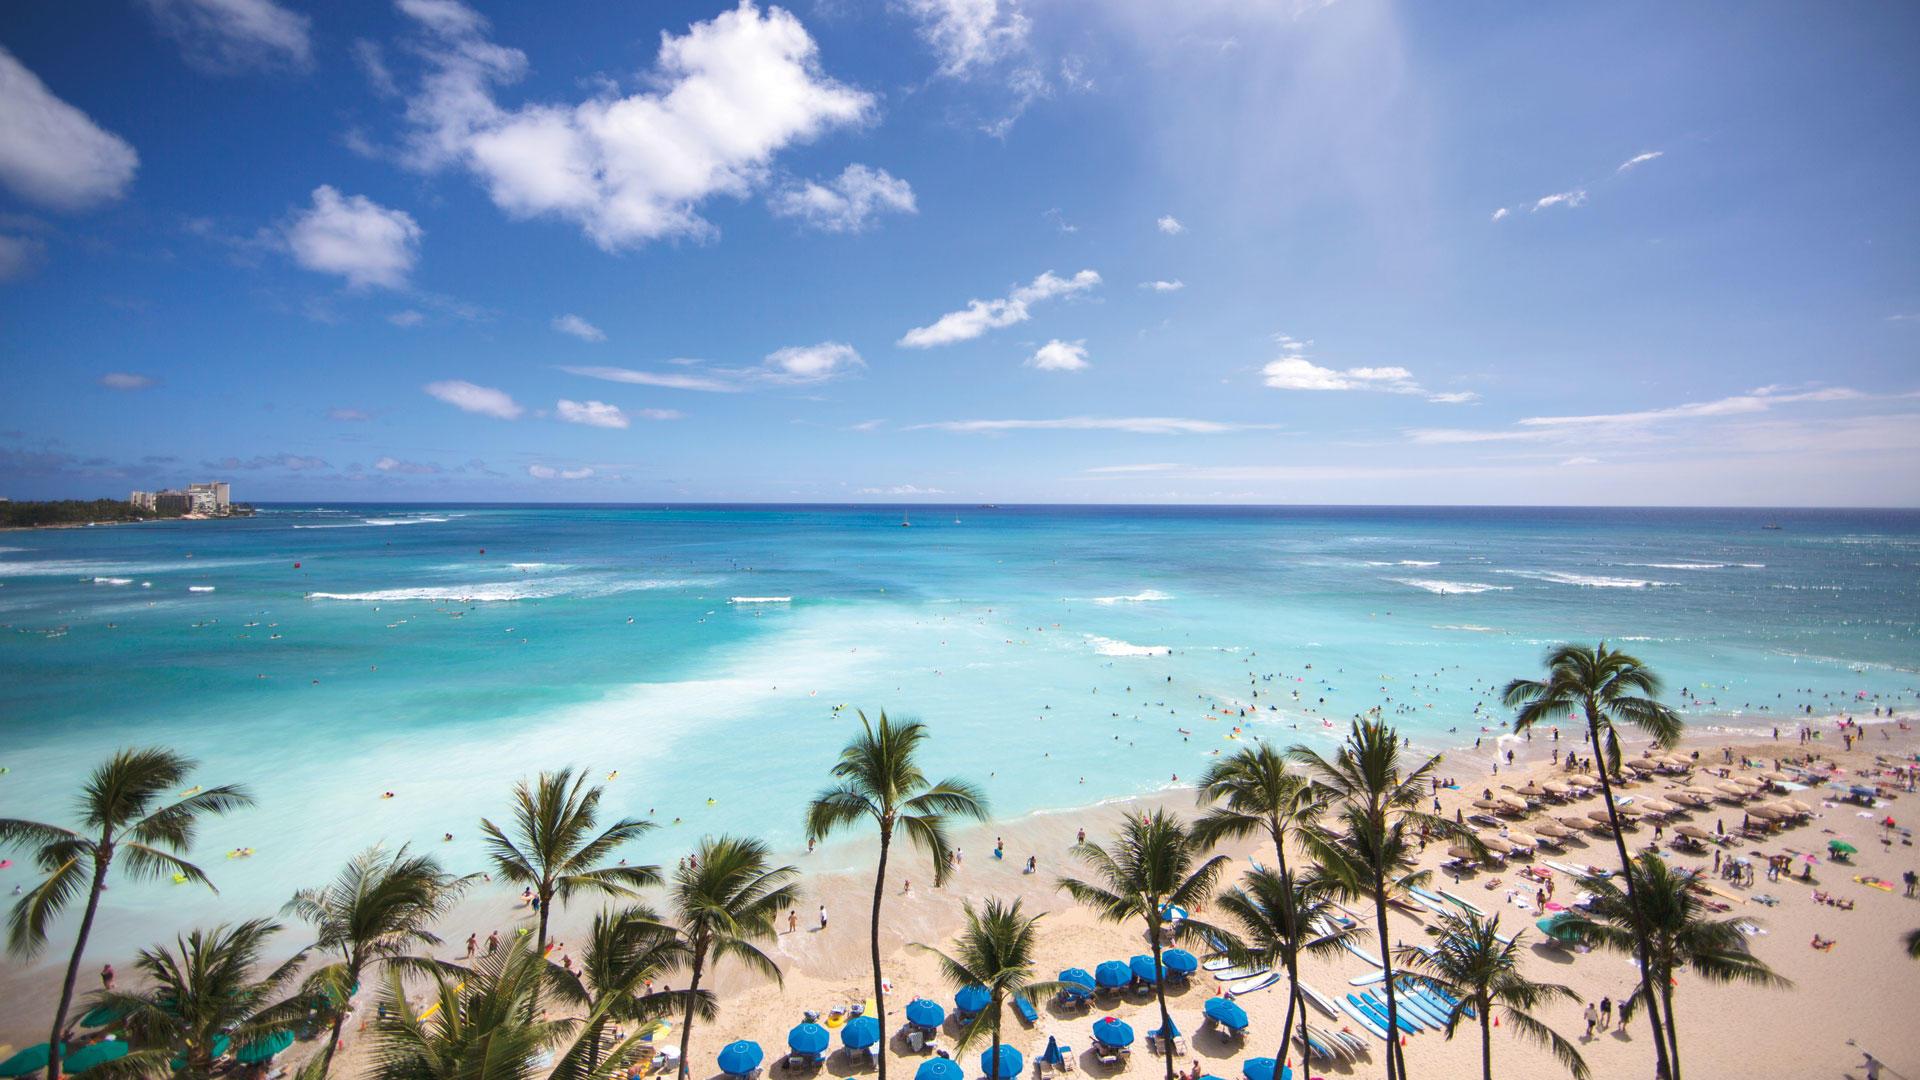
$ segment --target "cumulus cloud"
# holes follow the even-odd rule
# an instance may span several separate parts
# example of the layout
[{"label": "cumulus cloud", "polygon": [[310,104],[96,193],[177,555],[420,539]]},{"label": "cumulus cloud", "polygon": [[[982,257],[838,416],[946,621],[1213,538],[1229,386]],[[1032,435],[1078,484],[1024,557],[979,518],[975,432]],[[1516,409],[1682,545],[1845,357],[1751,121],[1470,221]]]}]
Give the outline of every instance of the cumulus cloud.
[{"label": "cumulus cloud", "polygon": [[415,264],[423,231],[408,212],[384,207],[362,195],[344,196],[330,185],[321,185],[312,192],[312,206],[296,214],[283,228],[285,244],[297,263],[308,270],[343,276],[351,287],[401,288]]},{"label": "cumulus cloud", "polygon": [[1236,423],[1176,417],[1093,417],[1082,416],[1044,419],[984,419],[945,421],[915,425],[908,430],[938,430],[970,434],[993,434],[1014,431],[1041,430],[1095,431],[1117,431],[1138,434],[1216,434],[1248,430],[1272,429],[1279,425]]},{"label": "cumulus cloud", "polygon": [[55,96],[37,76],[18,61],[4,46],[0,46],[0,181],[21,198],[60,211],[77,211],[122,198],[140,163],[136,151],[121,138],[100,128],[82,111]]},{"label": "cumulus cloud", "polygon": [[865,366],[858,352],[848,344],[828,341],[813,345],[781,348],[765,357],[766,377],[778,382],[807,383],[824,381],[844,375]]},{"label": "cumulus cloud", "polygon": [[1478,395],[1471,392],[1434,393],[1422,388],[1409,369],[1399,366],[1363,366],[1338,369],[1317,364],[1305,354],[1311,343],[1280,334],[1275,339],[1283,354],[1262,368],[1263,382],[1270,388],[1292,391],[1372,391],[1423,396],[1433,403],[1460,404],[1476,400]]},{"label": "cumulus cloud", "polygon": [[509,420],[517,419],[525,411],[509,395],[498,389],[481,386],[462,380],[447,380],[427,384],[423,389],[431,396],[467,412]]},{"label": "cumulus cloud", "polygon": [[605,332],[577,314],[568,313],[554,318],[551,324],[553,329],[588,342],[603,342],[606,338]]},{"label": "cumulus cloud", "polygon": [[528,65],[524,53],[489,41],[487,20],[456,0],[398,0],[421,34],[417,48],[429,70],[406,107],[410,130],[406,158],[418,170],[463,166],[484,185],[495,204],[514,218],[553,216],[576,223],[598,245],[610,251],[668,237],[711,235],[714,227],[698,214],[699,204],[716,195],[746,196],[763,178],[773,158],[786,147],[814,139],[831,129],[864,123],[874,111],[874,96],[831,79],[821,67],[816,44],[796,17],[777,6],[763,11],[747,0],[678,36],[665,32],[647,88],[625,96],[611,88],[583,102],[504,107],[495,100],[496,87],[520,80]]},{"label": "cumulus cloud", "polygon": [[561,420],[571,423],[607,428],[626,429],[630,423],[628,417],[617,406],[594,400],[579,402],[561,398],[556,405],[556,414]]},{"label": "cumulus cloud", "polygon": [[441,469],[438,465],[397,459],[390,456],[383,456],[374,462],[374,468],[380,472],[410,475],[426,475],[439,473]]},{"label": "cumulus cloud", "polygon": [[1184,282],[1177,279],[1172,280],[1157,280],[1141,283],[1140,288],[1163,293],[1178,291],[1185,288]]},{"label": "cumulus cloud", "polygon": [[1019,11],[1017,0],[904,0],[902,6],[918,21],[920,34],[940,61],[940,73],[952,77],[965,77],[980,69],[990,67],[1025,47],[1031,28],[1030,20]]},{"label": "cumulus cloud", "polygon": [[1501,207],[1492,212],[1491,217],[1492,221],[1497,222],[1502,220],[1509,216],[1510,212],[1509,208]]},{"label": "cumulus cloud", "polygon": [[1090,367],[1083,338],[1070,342],[1054,339],[1039,347],[1026,362],[1029,366],[1048,371],[1079,371]]},{"label": "cumulus cloud", "polygon": [[788,186],[769,197],[769,207],[776,215],[795,218],[811,227],[829,232],[845,233],[861,231],[883,212],[917,213],[916,201],[910,185],[881,169],[874,169],[862,164],[850,164],[838,176],[823,184],[811,181]]},{"label": "cumulus cloud", "polygon": [[179,43],[188,62],[201,70],[224,74],[251,68],[266,69],[287,68],[304,70],[311,65],[310,19],[269,0],[144,0],[144,5],[162,30]]},{"label": "cumulus cloud", "polygon": [[123,372],[110,372],[99,377],[98,382],[102,387],[120,391],[129,391],[146,389],[155,385],[155,380],[148,376],[140,374]]},{"label": "cumulus cloud", "polygon": [[582,467],[570,469],[557,469],[550,466],[536,464],[527,466],[528,475],[538,479],[579,480],[594,476],[594,469],[590,467]]},{"label": "cumulus cloud", "polygon": [[1181,222],[1171,215],[1164,215],[1158,219],[1156,223],[1159,231],[1168,235],[1177,235],[1186,231],[1186,227]]},{"label": "cumulus cloud", "polygon": [[930,325],[909,330],[898,342],[901,346],[926,348],[978,338],[989,330],[1002,328],[1026,321],[1031,317],[1030,309],[1033,304],[1060,296],[1069,296],[1089,290],[1101,283],[1100,274],[1087,268],[1068,279],[1059,278],[1051,271],[1043,272],[1029,284],[1015,287],[1006,297],[989,300],[970,299],[965,309],[945,314]]}]

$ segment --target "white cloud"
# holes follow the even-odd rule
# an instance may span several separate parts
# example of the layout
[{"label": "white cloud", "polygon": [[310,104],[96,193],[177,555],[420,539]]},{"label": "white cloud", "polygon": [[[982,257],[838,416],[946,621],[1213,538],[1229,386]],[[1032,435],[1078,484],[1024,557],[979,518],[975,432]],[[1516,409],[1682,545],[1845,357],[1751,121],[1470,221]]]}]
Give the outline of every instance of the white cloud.
[{"label": "white cloud", "polygon": [[617,383],[704,392],[733,393],[763,388],[814,384],[844,377],[864,368],[866,364],[855,348],[843,342],[828,341],[804,346],[785,347],[768,354],[758,366],[712,366],[697,360],[671,361],[689,370],[683,372],[642,370],[609,366],[560,366],[565,373]]},{"label": "white cloud", "polygon": [[637,415],[644,419],[656,421],[667,421],[681,419],[685,415],[675,409],[643,408],[631,415]]},{"label": "white cloud", "polygon": [[920,33],[939,59],[941,75],[964,77],[979,69],[988,67],[1025,47],[1031,27],[1030,20],[1020,12],[1017,0],[903,0],[902,6],[919,21]]},{"label": "white cloud", "polygon": [[1029,284],[1015,287],[1007,297],[990,300],[970,300],[965,309],[945,314],[930,325],[909,330],[897,343],[903,346],[925,348],[978,338],[988,330],[1013,325],[1030,319],[1030,306],[1040,301],[1082,292],[1101,284],[1101,276],[1088,268],[1079,272],[1070,279],[1063,279],[1047,270]]},{"label": "white cloud", "polygon": [[594,469],[590,467],[583,467],[571,469],[557,469],[549,466],[536,464],[528,466],[527,470],[530,476],[539,479],[550,479],[573,480],[585,479],[594,475]]},{"label": "white cloud", "polygon": [[1575,467],[1595,465],[1601,464],[1600,459],[1587,456],[1577,456],[1566,459],[1560,463],[1564,467]]},{"label": "white cloud", "polygon": [[1142,463],[1140,464],[1125,464],[1091,467],[1084,471],[1090,474],[1132,474],[1165,472],[1180,468],[1176,463]]},{"label": "white cloud", "polygon": [[414,475],[438,474],[441,470],[438,465],[396,459],[390,456],[383,456],[374,462],[374,468],[380,472]]},{"label": "white cloud", "polygon": [[870,419],[852,424],[847,430],[859,432],[869,432],[880,430],[887,422],[883,419]]},{"label": "white cloud", "polygon": [[498,389],[480,386],[463,380],[447,380],[428,384],[423,388],[429,395],[465,411],[510,420],[518,418],[525,411],[509,395]]},{"label": "white cloud", "polygon": [[410,328],[422,324],[426,318],[425,314],[415,309],[407,309],[387,315],[387,321],[393,325],[404,328]]},{"label": "white cloud", "polygon": [[777,350],[765,358],[766,370],[763,377],[779,382],[800,384],[825,381],[845,375],[866,365],[856,350],[848,344],[830,341],[807,346],[788,347]]},{"label": "white cloud", "polygon": [[185,57],[193,66],[216,73],[228,73],[250,68],[270,69],[277,68],[305,69],[311,65],[310,19],[269,0],[145,0],[145,5],[161,29],[180,43]]},{"label": "white cloud", "polygon": [[908,430],[938,430],[971,434],[987,434],[1025,430],[1118,431],[1139,434],[1215,434],[1249,430],[1271,429],[1279,425],[1261,424],[1246,424],[1173,417],[1087,417],[1083,416],[1048,419],[984,419],[938,422],[915,425]]},{"label": "white cloud", "polygon": [[769,208],[778,216],[793,217],[814,228],[829,232],[860,232],[882,213],[888,211],[910,214],[918,212],[911,185],[885,171],[857,163],[848,165],[839,176],[823,184],[811,181],[787,187],[769,197]]},{"label": "white cloud", "polygon": [[284,226],[284,239],[296,262],[312,271],[341,275],[354,288],[377,286],[400,289],[415,264],[423,231],[407,212],[381,206],[364,196],[343,196],[331,185],[321,185],[312,192],[313,206],[297,215]]},{"label": "white cloud", "polygon": [[1430,392],[1420,385],[1409,369],[1399,366],[1365,366],[1337,369],[1317,364],[1304,353],[1313,342],[1295,339],[1285,334],[1277,334],[1275,339],[1283,354],[1262,368],[1263,382],[1270,388],[1293,391],[1371,391],[1422,396],[1432,403],[1461,404],[1478,400],[1478,394],[1469,391],[1453,392]]},{"label": "white cloud", "polygon": [[357,409],[336,407],[328,410],[327,417],[337,422],[366,422],[371,419],[370,415],[365,411]]},{"label": "white cloud", "polygon": [[124,391],[147,389],[155,385],[155,380],[148,376],[134,373],[120,372],[113,372],[102,375],[98,380],[99,385],[109,389]]},{"label": "white cloud", "polygon": [[1618,413],[1528,417],[1515,421],[1514,427],[1503,429],[1411,429],[1404,433],[1413,442],[1427,444],[1469,444],[1499,442],[1589,442],[1603,440],[1644,440],[1662,427],[1678,423],[1715,420],[1770,412],[1782,405],[1868,400],[1871,396],[1850,388],[1836,387],[1795,390],[1770,386],[1723,398],[1659,408]]},{"label": "white cloud", "polygon": [[571,423],[607,428],[624,429],[629,427],[630,422],[626,414],[616,406],[595,400],[579,402],[561,398],[557,403],[556,413],[561,420]]},{"label": "white cloud", "polygon": [[1616,175],[1624,173],[1640,165],[1650,162],[1663,156],[1663,151],[1642,152],[1616,167]]},{"label": "white cloud", "polygon": [[123,197],[139,165],[138,154],[123,139],[98,127],[85,113],[55,96],[38,77],[18,61],[4,46],[0,46],[0,182],[24,199],[58,210],[78,211]]},{"label": "white cloud", "polygon": [[37,267],[46,250],[44,242],[35,237],[0,234],[0,282],[18,280],[31,274]]},{"label": "white cloud", "polygon": [[1164,215],[1157,220],[1156,224],[1159,231],[1168,235],[1177,235],[1186,231],[1186,227],[1172,215]]},{"label": "white cloud", "polygon": [[1510,215],[1510,209],[1502,206],[1491,213],[1491,220],[1495,222],[1501,221]]},{"label": "white cloud", "polygon": [[791,145],[809,141],[833,128],[864,123],[874,111],[874,96],[836,82],[820,68],[816,44],[796,17],[777,6],[762,11],[747,0],[678,36],[664,33],[647,89],[623,97],[613,89],[578,104],[537,104],[505,109],[494,100],[495,85],[517,81],[528,67],[524,53],[486,40],[487,20],[455,0],[400,0],[401,9],[420,25],[429,72],[408,105],[410,164],[425,171],[458,164],[476,174],[498,207],[513,217],[552,216],[575,222],[601,248],[613,250],[667,237],[711,235],[713,227],[698,214],[698,204],[715,195],[746,196],[762,179],[774,155]]},{"label": "white cloud", "polygon": [[854,493],[862,495],[911,496],[942,495],[948,493],[940,489],[909,484],[902,484],[886,487],[868,487],[859,489]]},{"label": "white cloud", "polygon": [[568,313],[554,318],[551,323],[553,330],[573,336],[588,342],[602,342],[607,338],[603,331],[577,314]]},{"label": "white cloud", "polygon": [[666,372],[652,372],[618,367],[596,366],[561,366],[560,370],[570,374],[624,384],[643,385],[683,390],[726,393],[737,392],[744,388],[724,379],[701,375]]},{"label": "white cloud", "polygon": [[1531,207],[1534,212],[1558,206],[1569,208],[1576,208],[1586,204],[1589,194],[1583,187],[1568,191],[1549,195],[1536,200]]},{"label": "white cloud", "polygon": [[1186,287],[1183,281],[1177,279],[1173,280],[1157,280],[1140,283],[1141,288],[1163,293],[1178,291]]},{"label": "white cloud", "polygon": [[1063,212],[1058,208],[1051,208],[1043,213],[1043,218],[1053,223],[1059,232],[1063,234],[1073,234],[1079,232],[1079,226],[1066,221]]},{"label": "white cloud", "polygon": [[1467,404],[1479,400],[1480,396],[1477,392],[1469,391],[1459,391],[1455,392],[1435,392],[1428,395],[1426,400],[1441,404]]},{"label": "white cloud", "polygon": [[1070,342],[1054,339],[1041,346],[1026,362],[1029,366],[1048,371],[1080,371],[1089,367],[1084,339]]}]

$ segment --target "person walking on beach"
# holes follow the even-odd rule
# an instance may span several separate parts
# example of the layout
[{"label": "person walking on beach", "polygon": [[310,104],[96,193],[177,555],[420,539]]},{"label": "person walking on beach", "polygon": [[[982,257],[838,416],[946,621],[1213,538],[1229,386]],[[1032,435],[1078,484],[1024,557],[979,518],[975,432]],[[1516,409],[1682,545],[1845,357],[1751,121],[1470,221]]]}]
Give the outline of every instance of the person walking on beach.
[{"label": "person walking on beach", "polygon": [[1586,1038],[1590,1040],[1593,1036],[1598,1019],[1598,1014],[1593,1003],[1589,1002],[1585,1010],[1586,1030]]},{"label": "person walking on beach", "polygon": [[1611,1025],[1613,1006],[1610,997],[1603,996],[1600,1005],[1600,1030],[1605,1030]]},{"label": "person walking on beach", "polygon": [[1916,895],[1916,890],[1920,888],[1920,875],[1910,869],[1903,874],[1904,890],[1904,896],[1913,899]]},{"label": "person walking on beach", "polygon": [[478,941],[477,932],[471,933],[466,943],[466,949],[465,958],[471,960],[475,958],[478,950]]},{"label": "person walking on beach", "polygon": [[497,930],[492,930],[486,942],[486,955],[491,956],[497,952],[499,945],[499,935]]},{"label": "person walking on beach", "polygon": [[823,931],[828,927],[828,915],[826,907],[823,903],[819,908],[819,929]]},{"label": "person walking on beach", "polygon": [[798,920],[797,909],[793,909],[789,911],[789,933],[797,932],[797,926]]},{"label": "person walking on beach", "polygon": [[[100,972],[100,978],[104,989],[111,992],[114,988],[116,975],[111,963],[104,964]],[[1912,892],[1911,887],[1909,887],[1909,896]]]}]

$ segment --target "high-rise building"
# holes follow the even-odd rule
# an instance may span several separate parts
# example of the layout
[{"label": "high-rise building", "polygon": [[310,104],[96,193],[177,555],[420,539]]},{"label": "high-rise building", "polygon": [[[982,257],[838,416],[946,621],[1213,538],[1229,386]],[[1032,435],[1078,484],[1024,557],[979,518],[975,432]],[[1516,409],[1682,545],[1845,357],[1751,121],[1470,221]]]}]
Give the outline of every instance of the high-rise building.
[{"label": "high-rise building", "polygon": [[193,508],[193,500],[187,492],[172,490],[163,490],[153,494],[156,512],[164,516],[177,516],[192,512]]},{"label": "high-rise building", "polygon": [[128,502],[137,509],[142,509],[150,512],[156,510],[155,493],[144,491],[132,491],[129,496]]},{"label": "high-rise building", "polygon": [[195,512],[215,515],[228,513],[230,505],[230,484],[226,482],[203,482],[190,484],[187,490],[192,500]]}]

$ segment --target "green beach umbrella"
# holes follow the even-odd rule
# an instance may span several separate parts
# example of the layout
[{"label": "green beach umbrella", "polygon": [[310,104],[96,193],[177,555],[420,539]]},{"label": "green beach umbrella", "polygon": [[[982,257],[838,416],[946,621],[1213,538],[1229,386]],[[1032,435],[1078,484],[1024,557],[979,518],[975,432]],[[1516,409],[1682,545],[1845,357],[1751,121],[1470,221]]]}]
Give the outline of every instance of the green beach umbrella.
[{"label": "green beach umbrella", "polygon": [[110,1039],[94,1043],[74,1052],[63,1061],[63,1069],[65,1073],[81,1073],[96,1065],[126,1057],[130,1048],[124,1040]]},{"label": "green beach umbrella", "polygon": [[0,1064],[0,1077],[13,1077],[22,1076],[45,1069],[50,1062],[50,1044],[42,1043],[20,1050]]},{"label": "green beach umbrella", "polygon": [[254,1064],[267,1061],[290,1047],[294,1041],[294,1036],[291,1031],[281,1031],[242,1046],[235,1054],[235,1060],[241,1064]]},{"label": "green beach umbrella", "polygon": [[[212,1050],[212,1058],[217,1059],[227,1054],[230,1045],[230,1036],[221,1033],[214,1038]],[[176,1070],[184,1069],[187,1065],[184,1055],[173,1058],[170,1063],[170,1067]]]},{"label": "green beach umbrella", "polygon": [[103,1005],[94,1008],[86,1013],[79,1021],[80,1026],[84,1028],[98,1028],[112,1024],[124,1018],[127,1010],[114,1006]]},{"label": "green beach umbrella", "polygon": [[1829,842],[1829,848],[1830,852],[1840,852],[1848,854],[1856,854],[1858,849],[1853,845],[1845,841],[1836,839]]}]

